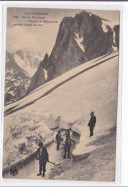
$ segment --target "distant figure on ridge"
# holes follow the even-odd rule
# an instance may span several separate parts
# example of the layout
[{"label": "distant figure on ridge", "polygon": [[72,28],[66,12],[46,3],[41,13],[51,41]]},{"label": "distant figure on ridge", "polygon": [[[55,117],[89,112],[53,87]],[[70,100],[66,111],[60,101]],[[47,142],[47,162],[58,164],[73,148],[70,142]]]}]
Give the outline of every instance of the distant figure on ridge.
[{"label": "distant figure on ridge", "polygon": [[59,147],[62,139],[61,138],[61,132],[59,130],[56,136],[57,148],[58,151],[59,149]]},{"label": "distant figure on ridge", "polygon": [[41,142],[38,144],[39,148],[37,150],[36,155],[36,159],[39,160],[39,174],[36,175],[39,176],[40,176],[43,169],[43,175],[42,175],[44,178],[46,169],[46,163],[49,161],[48,156],[49,158],[48,153],[45,147],[44,147],[42,142]]},{"label": "distant figure on ridge", "polygon": [[90,137],[93,136],[93,132],[96,122],[96,117],[94,116],[94,112],[91,112],[90,115],[91,117],[89,121],[88,125],[90,129]]}]

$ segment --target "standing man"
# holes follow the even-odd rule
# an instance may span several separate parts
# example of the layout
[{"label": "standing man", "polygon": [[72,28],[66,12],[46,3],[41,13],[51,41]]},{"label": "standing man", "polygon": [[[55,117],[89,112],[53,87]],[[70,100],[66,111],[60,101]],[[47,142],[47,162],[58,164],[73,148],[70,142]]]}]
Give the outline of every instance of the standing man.
[{"label": "standing man", "polygon": [[91,117],[89,121],[88,125],[90,129],[90,137],[93,136],[93,132],[95,125],[96,121],[96,117],[94,116],[94,112],[91,112],[90,115]]},{"label": "standing man", "polygon": [[70,133],[68,133],[68,136],[67,134],[66,139],[64,147],[64,158],[65,160],[66,156],[68,152],[68,158],[70,158],[71,142],[72,144],[72,141],[75,145],[75,143],[70,137]]},{"label": "standing man", "polygon": [[59,149],[59,148],[61,140],[61,132],[59,130],[56,136],[57,148],[58,151]]},{"label": "standing man", "polygon": [[36,158],[38,161],[39,159],[39,174],[36,175],[39,176],[40,176],[42,172],[43,169],[43,175],[42,175],[44,178],[46,169],[46,164],[49,160],[48,157],[48,153],[45,147],[44,147],[42,142],[41,142],[38,144],[39,148],[37,149]]}]

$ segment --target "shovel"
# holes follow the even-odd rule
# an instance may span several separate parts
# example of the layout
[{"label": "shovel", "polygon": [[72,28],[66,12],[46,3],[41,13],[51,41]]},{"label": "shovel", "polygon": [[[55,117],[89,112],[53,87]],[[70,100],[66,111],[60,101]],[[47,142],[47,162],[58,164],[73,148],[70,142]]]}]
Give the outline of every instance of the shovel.
[{"label": "shovel", "polygon": [[60,164],[60,163],[57,164],[53,162],[49,161],[48,162],[56,166]]}]

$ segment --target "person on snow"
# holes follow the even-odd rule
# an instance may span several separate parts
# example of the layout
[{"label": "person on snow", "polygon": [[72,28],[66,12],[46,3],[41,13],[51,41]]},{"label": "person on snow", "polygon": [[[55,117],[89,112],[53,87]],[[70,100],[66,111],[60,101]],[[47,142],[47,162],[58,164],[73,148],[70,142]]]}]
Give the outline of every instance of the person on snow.
[{"label": "person on snow", "polygon": [[40,176],[42,172],[43,169],[43,175],[42,175],[44,178],[46,169],[46,164],[49,160],[48,152],[47,151],[45,147],[44,147],[42,142],[41,142],[38,144],[39,148],[37,150],[36,155],[36,159],[39,160],[39,174],[36,175],[39,176]]},{"label": "person on snow", "polygon": [[94,112],[91,112],[90,115],[91,117],[89,121],[88,125],[90,129],[90,137],[93,136],[93,132],[96,122],[96,117],[94,116]]},{"label": "person on snow", "polygon": [[70,158],[70,152],[72,144],[72,141],[75,145],[75,143],[70,137],[70,131],[68,134],[67,132],[66,139],[64,147],[64,158],[65,160],[66,156],[68,152],[68,158]]},{"label": "person on snow", "polygon": [[61,132],[59,130],[56,136],[57,148],[58,151],[59,149],[60,143],[62,139],[61,138]]},{"label": "person on snow", "polygon": [[66,133],[62,136],[66,136],[66,138],[71,136],[70,135],[71,128],[70,128],[68,129],[67,129]]}]

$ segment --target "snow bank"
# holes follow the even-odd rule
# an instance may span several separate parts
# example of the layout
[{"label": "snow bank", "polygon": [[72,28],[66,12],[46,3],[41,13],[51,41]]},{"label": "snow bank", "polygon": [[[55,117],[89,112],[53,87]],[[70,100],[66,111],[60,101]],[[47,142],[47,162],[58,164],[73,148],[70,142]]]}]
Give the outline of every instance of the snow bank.
[{"label": "snow bank", "polygon": [[50,111],[47,115],[46,113],[46,112],[42,114],[42,117],[46,125],[51,129],[55,129],[59,127],[60,117],[61,116],[57,116],[53,114],[50,114]]},{"label": "snow bank", "polygon": [[10,166],[10,165],[12,161],[17,162],[22,159],[36,151],[39,141],[41,141],[45,144],[46,144],[52,141],[54,133],[53,135],[53,133],[43,121],[41,116],[34,115],[34,113],[29,113],[23,114],[25,113],[21,113],[19,114],[10,116],[12,117],[5,118],[4,131],[4,165],[2,166],[6,167]]}]

